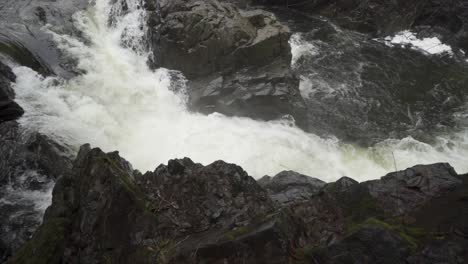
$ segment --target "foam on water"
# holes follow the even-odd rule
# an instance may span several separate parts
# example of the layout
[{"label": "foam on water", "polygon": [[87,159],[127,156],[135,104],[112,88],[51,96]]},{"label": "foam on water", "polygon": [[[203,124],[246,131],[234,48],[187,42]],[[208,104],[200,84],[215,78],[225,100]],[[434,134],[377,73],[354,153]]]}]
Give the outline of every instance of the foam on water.
[{"label": "foam on water", "polygon": [[453,55],[453,49],[448,45],[444,44],[436,37],[419,39],[413,32],[407,30],[397,33],[394,37],[389,36],[385,38],[385,42],[387,46],[400,45],[404,47],[409,44],[413,49],[421,51],[431,55],[438,54],[446,54]]},{"label": "foam on water", "polygon": [[[182,87],[184,83],[174,83],[171,78],[171,72],[165,69],[153,71],[147,67],[146,61],[149,54],[142,43],[145,36],[145,14],[139,1],[127,0],[128,11],[117,9],[110,4],[110,0],[97,0],[95,5],[75,16],[76,25],[83,31],[86,42],[67,36],[54,35],[61,48],[79,61],[77,67],[85,73],[67,81],[52,77],[44,78],[29,68],[18,67],[13,70],[18,77],[15,86],[18,101],[27,111],[21,122],[27,129],[36,130],[51,136],[58,141],[75,147],[88,142],[107,151],[118,150],[139,170],[152,170],[159,164],[173,158],[189,157],[195,161],[206,164],[220,159],[240,165],[253,176],[273,175],[283,170],[293,170],[329,181],[345,175],[361,180],[377,178],[394,169],[393,151],[399,169],[421,163],[448,161],[461,171],[467,171],[466,155],[468,148],[466,135],[458,136],[456,148],[449,148],[449,143],[441,143],[441,150],[411,139],[386,141],[372,148],[365,149],[341,143],[334,138],[324,139],[312,134],[305,133],[286,120],[262,122],[246,118],[228,117],[219,114],[203,115],[189,112],[185,106],[186,100],[183,91],[174,92],[173,86]],[[109,23],[109,17],[121,13]],[[303,52],[309,52],[309,46]]]}]

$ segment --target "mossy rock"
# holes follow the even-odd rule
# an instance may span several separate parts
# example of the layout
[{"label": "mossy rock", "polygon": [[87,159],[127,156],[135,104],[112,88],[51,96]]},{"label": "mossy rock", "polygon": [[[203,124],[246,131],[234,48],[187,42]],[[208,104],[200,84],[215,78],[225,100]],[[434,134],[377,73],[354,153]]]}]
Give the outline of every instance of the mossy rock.
[{"label": "mossy rock", "polygon": [[54,218],[46,221],[45,224],[40,227],[31,240],[22,247],[12,258],[7,261],[7,264],[49,264],[60,263],[63,252],[65,234],[70,221],[64,218]]},{"label": "mossy rock", "polygon": [[361,228],[366,225],[371,225],[378,226],[382,228],[396,232],[402,238],[409,244],[412,250],[417,250],[420,240],[427,238],[428,234],[422,228],[412,227],[400,225],[395,225],[391,223],[383,221],[377,218],[371,217],[360,223],[351,224],[348,228],[348,232],[352,232],[357,230]]}]

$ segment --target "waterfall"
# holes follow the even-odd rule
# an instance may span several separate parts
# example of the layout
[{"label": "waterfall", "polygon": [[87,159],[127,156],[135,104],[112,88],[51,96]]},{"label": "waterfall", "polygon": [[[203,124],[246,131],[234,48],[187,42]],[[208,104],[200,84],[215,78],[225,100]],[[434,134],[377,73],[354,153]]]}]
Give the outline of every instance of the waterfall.
[{"label": "waterfall", "polygon": [[20,122],[25,129],[37,131],[49,136],[58,142],[75,148],[84,143],[89,143],[106,151],[117,150],[139,170],[151,170],[173,158],[189,157],[195,161],[207,164],[220,159],[240,165],[252,176],[273,175],[284,170],[291,170],[330,181],[345,175],[360,180],[376,178],[394,169],[393,151],[399,170],[420,163],[449,162],[459,170],[467,171],[466,155],[468,148],[468,139],[466,134],[457,135],[457,147],[440,149],[409,138],[402,140],[388,140],[370,148],[363,148],[341,142],[334,137],[324,138],[303,131],[287,120],[265,122],[239,117],[227,117],[221,114],[202,115],[187,110],[183,78],[172,78],[174,72],[166,69],[150,70],[146,64],[150,53],[146,44],[146,15],[141,0],[96,0],[87,10],[74,15],[75,26],[82,32],[82,39],[70,36],[55,34],[52,27],[43,29],[50,31],[65,54],[76,59],[79,75],[69,80],[64,80],[57,77],[44,77],[26,67],[17,67],[13,70],[18,77],[14,88],[17,94],[17,100],[27,112]]}]

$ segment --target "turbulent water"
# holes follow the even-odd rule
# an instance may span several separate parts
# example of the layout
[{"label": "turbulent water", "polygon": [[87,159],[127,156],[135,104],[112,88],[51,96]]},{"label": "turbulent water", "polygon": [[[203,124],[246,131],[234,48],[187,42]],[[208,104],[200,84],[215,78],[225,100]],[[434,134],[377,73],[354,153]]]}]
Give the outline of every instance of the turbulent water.
[{"label": "turbulent water", "polygon": [[[411,138],[396,140],[389,139],[370,148],[362,148],[340,142],[333,137],[325,138],[304,132],[287,120],[261,122],[245,118],[227,117],[220,114],[205,115],[189,112],[186,107],[186,99],[181,78],[172,78],[175,73],[165,69],[153,71],[148,68],[147,60],[150,53],[145,47],[146,15],[138,0],[127,0],[128,10],[120,10],[121,3],[111,4],[109,0],[97,0],[87,11],[75,14],[75,25],[83,32],[83,40],[53,33],[53,28],[44,28],[55,35],[56,41],[64,52],[78,61],[77,70],[84,73],[70,80],[65,80],[55,77],[44,78],[29,68],[19,66],[13,70],[18,77],[14,88],[17,94],[17,100],[27,111],[20,123],[27,129],[40,131],[59,142],[76,148],[81,144],[88,142],[107,151],[117,150],[139,170],[152,170],[159,164],[174,158],[189,157],[195,161],[206,164],[220,159],[240,165],[253,176],[273,175],[283,170],[293,170],[329,181],[345,175],[361,180],[376,178],[396,169],[402,169],[419,163],[449,162],[461,172],[468,171],[468,132],[463,132],[436,139],[439,144],[433,146],[419,142]],[[314,54],[314,46],[301,44],[296,40],[293,44],[294,61],[304,54]],[[314,88],[302,86],[303,95],[307,96],[307,89]]]}]

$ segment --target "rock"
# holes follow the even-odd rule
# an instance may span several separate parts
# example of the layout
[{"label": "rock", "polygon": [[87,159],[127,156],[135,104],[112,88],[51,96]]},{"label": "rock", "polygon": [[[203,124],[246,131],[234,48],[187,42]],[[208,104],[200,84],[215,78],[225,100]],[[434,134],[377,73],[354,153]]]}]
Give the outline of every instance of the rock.
[{"label": "rock", "polygon": [[290,203],[307,200],[319,192],[326,183],[318,179],[307,176],[291,171],[284,171],[273,177],[265,176],[258,180],[258,184],[269,192],[270,198],[274,201],[282,205],[286,205]]},{"label": "rock", "polygon": [[[285,263],[292,261],[303,263],[347,263],[351,262],[394,263],[419,263],[438,261],[464,261],[468,240],[466,236],[468,217],[468,207],[463,198],[468,192],[468,177],[457,175],[446,163],[414,167],[404,172],[389,174],[380,180],[358,183],[346,177],[334,183],[325,184],[318,180],[293,172],[283,172],[274,177],[265,177],[257,182],[236,165],[218,161],[206,166],[195,163],[187,158],[169,161],[167,165],[160,165],[155,171],[141,174],[115,152],[105,153],[86,144],[81,149],[70,173],[61,177],[54,188],[52,205],[48,208],[41,226],[31,239],[6,263],[75,263],[129,262],[140,263]],[[376,191],[395,188],[419,187],[427,198],[411,205],[403,218],[389,211],[394,209],[387,200],[394,198],[372,194]],[[287,203],[275,203],[268,196],[291,191],[296,192]],[[400,192],[408,201],[415,194],[409,192]],[[437,249],[438,245],[443,248],[450,248],[448,255]],[[429,180],[414,180],[420,176]],[[433,214],[441,210],[444,214]]]},{"label": "rock", "polygon": [[0,60],[0,123],[7,121],[11,121],[16,119],[22,116],[24,112],[22,108],[15,102],[13,101],[14,97],[14,93],[11,87],[11,82],[14,82],[16,79],[16,77],[9,67],[4,64]]},{"label": "rock", "polygon": [[26,132],[14,121],[0,123],[0,241],[0,262],[5,260],[30,238],[41,222],[46,207],[50,204],[51,194],[55,179],[67,173],[71,166],[70,155],[68,151],[40,134]]},{"label": "rock", "polygon": [[54,32],[61,34],[76,35],[77,32],[73,25],[72,16],[78,11],[82,10],[88,6],[88,1],[84,0],[63,0],[27,1],[5,0],[0,7],[0,29],[2,33],[0,36],[0,54],[21,65],[29,67],[44,75],[48,75],[55,74],[65,78],[69,78],[75,75],[73,67],[74,63],[71,59],[65,56],[58,48],[52,36],[43,28],[47,23]]},{"label": "rock", "polygon": [[290,69],[291,51],[288,41],[290,36],[289,28],[279,22],[272,13],[261,10],[243,10],[229,3],[222,3],[216,0],[204,1],[161,1],[158,6],[153,0],[147,0],[147,8],[151,10],[149,20],[152,48],[155,54],[154,68],[160,66],[180,71],[189,79],[188,86],[189,104],[192,110],[207,114],[217,112],[231,116],[245,116],[257,119],[267,120],[278,119],[285,115],[292,115],[299,125],[303,126],[305,108],[298,89],[299,82],[296,76],[292,74]]},{"label": "rock", "polygon": [[453,190],[462,183],[455,171],[449,164],[441,163],[430,166],[416,166],[403,171],[388,174],[379,181],[369,182],[368,186],[370,194],[378,200],[384,210],[393,216],[412,212],[431,200]]},{"label": "rock", "polygon": [[190,105],[192,109],[207,114],[218,112],[230,116],[245,116],[255,119],[270,120],[279,119],[285,116],[291,116],[299,126],[305,127],[305,123],[306,109],[302,98],[297,88],[299,84],[298,80],[288,71],[289,67],[285,67],[281,62],[277,61],[269,65],[260,68],[250,67],[234,73],[226,75],[216,75],[198,79],[189,83]]},{"label": "rock", "polygon": [[[286,244],[279,239],[286,239],[273,230],[287,231],[280,228],[284,225],[274,213],[274,208],[265,191],[258,186],[255,180],[247,175],[240,167],[219,161],[205,167],[188,159],[170,161],[167,166],[161,165],[153,172],[148,172],[143,175],[131,170],[131,166],[116,153],[106,154],[99,150],[83,146],[74,164],[74,172],[61,178],[54,189],[53,205],[48,209],[44,218],[44,223],[32,239],[10,262],[21,264],[38,258],[47,263],[72,262],[79,259],[81,263],[100,263],[104,260],[143,263],[172,263],[193,258],[205,261],[224,258],[239,259],[241,249],[245,258],[260,259],[273,253],[268,250],[279,248],[284,255],[287,250]],[[255,243],[253,248],[248,247],[249,243]],[[264,245],[258,239],[268,242]]]},{"label": "rock", "polygon": [[182,71],[190,79],[199,76],[205,76],[213,73],[236,71],[247,66],[264,66],[280,57],[289,63],[291,55],[288,43],[290,32],[288,28],[277,21],[273,14],[262,10],[242,11],[232,5],[219,2],[215,0],[209,1],[162,1],[160,5],[162,17],[161,29],[155,29],[160,31],[160,39],[153,40],[153,45],[161,51],[157,56],[159,66]]},{"label": "rock", "polygon": [[309,249],[306,252],[306,259],[311,263],[380,263],[384,264],[405,263],[406,258],[410,255],[411,249],[411,245],[395,232],[384,227],[376,225],[367,225],[352,233],[337,243],[331,245],[324,249]]}]

